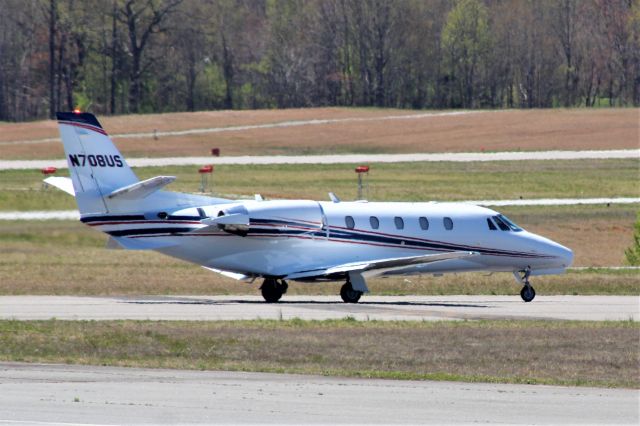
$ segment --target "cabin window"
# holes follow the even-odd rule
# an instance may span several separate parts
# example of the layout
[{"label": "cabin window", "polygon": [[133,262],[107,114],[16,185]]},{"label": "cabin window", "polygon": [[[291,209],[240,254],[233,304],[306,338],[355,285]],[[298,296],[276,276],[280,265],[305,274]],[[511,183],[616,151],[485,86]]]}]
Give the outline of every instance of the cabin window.
[{"label": "cabin window", "polygon": [[379,227],[379,220],[377,217],[373,216],[372,215],[369,219],[370,223],[372,229],[378,229]]},{"label": "cabin window", "polygon": [[453,222],[451,218],[449,217],[444,217],[443,219],[443,223],[446,230],[452,230],[453,228]]},{"label": "cabin window", "polygon": [[487,223],[490,230],[497,230],[496,226],[494,224],[490,218],[487,218]]},{"label": "cabin window", "polygon": [[355,222],[353,217],[351,216],[346,216],[345,219],[345,223],[347,228],[352,229],[354,229],[355,225]]},{"label": "cabin window", "polygon": [[505,231],[509,231],[510,229],[510,227],[497,216],[494,216],[493,218],[496,223],[500,229],[500,230]]},{"label": "cabin window", "polygon": [[427,218],[425,217],[420,217],[419,220],[419,224],[421,229],[424,230],[428,230],[429,228],[429,223]]},{"label": "cabin window", "polygon": [[395,225],[396,229],[400,230],[404,229],[404,220],[400,217],[395,217],[394,220]]}]

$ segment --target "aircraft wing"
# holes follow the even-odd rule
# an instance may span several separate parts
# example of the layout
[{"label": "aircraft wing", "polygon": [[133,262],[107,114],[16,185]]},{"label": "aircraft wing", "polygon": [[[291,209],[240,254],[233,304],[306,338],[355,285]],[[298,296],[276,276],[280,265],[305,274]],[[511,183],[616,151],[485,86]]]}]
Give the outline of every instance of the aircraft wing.
[{"label": "aircraft wing", "polygon": [[381,275],[390,271],[402,269],[407,267],[420,265],[447,260],[467,258],[479,255],[479,252],[467,251],[454,251],[443,253],[395,258],[391,258],[360,262],[345,263],[345,264],[311,270],[297,272],[287,275],[285,279],[299,279],[333,275],[343,273],[357,273],[368,277]]},{"label": "aircraft wing", "polygon": [[254,279],[255,281],[255,276],[248,275],[217,269],[205,266],[203,266],[203,268],[214,272],[233,279],[241,281],[249,282],[253,282]]}]

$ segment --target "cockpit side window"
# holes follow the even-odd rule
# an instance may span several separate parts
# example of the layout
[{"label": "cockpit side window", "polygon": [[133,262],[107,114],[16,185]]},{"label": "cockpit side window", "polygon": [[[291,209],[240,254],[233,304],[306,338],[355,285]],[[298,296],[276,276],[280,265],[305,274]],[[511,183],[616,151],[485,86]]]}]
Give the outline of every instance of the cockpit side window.
[{"label": "cockpit side window", "polygon": [[505,216],[501,214],[502,215],[498,215],[498,216],[511,230],[515,232],[519,232],[523,230],[523,229],[518,226],[510,220]]},{"label": "cockpit side window", "polygon": [[487,218],[487,223],[490,230],[497,230],[496,226],[494,224],[490,218]]},{"label": "cockpit side window", "polygon": [[493,219],[496,223],[500,229],[500,230],[505,231],[510,231],[510,227],[505,223],[503,222],[499,216],[494,216]]}]

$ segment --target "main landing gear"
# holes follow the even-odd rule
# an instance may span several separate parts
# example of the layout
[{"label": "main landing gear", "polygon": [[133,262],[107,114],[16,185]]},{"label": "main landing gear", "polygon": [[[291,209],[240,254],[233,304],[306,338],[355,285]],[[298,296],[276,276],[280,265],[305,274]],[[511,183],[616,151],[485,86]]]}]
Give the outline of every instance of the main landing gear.
[{"label": "main landing gear", "polygon": [[354,290],[352,285],[350,281],[347,281],[341,288],[340,293],[342,300],[346,303],[357,303],[364,292]]},{"label": "main landing gear", "polygon": [[283,280],[278,280],[274,278],[265,278],[264,282],[260,288],[263,297],[267,303],[275,303],[279,301],[283,294],[285,294],[288,288],[288,284]]},{"label": "main landing gear", "polygon": [[529,282],[529,278],[531,271],[528,267],[526,270],[514,272],[514,275],[518,281],[523,284],[523,286],[520,292],[520,296],[524,302],[531,302],[535,297],[536,293],[534,289]]}]

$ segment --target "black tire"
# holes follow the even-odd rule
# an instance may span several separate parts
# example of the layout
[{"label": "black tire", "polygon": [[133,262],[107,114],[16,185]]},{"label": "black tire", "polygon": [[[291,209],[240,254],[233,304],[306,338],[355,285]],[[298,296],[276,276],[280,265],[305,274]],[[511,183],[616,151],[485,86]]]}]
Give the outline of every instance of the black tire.
[{"label": "black tire", "polygon": [[276,303],[280,300],[286,289],[285,285],[280,284],[274,279],[268,278],[264,280],[264,281],[260,289],[263,297],[267,303]]},{"label": "black tire", "polygon": [[534,299],[536,294],[535,290],[532,286],[528,285],[525,285],[521,290],[520,294],[523,301],[526,302],[530,302]]},{"label": "black tire", "polygon": [[346,303],[357,303],[362,295],[363,293],[359,291],[353,289],[351,283],[347,282],[341,288],[340,293],[342,300]]}]

